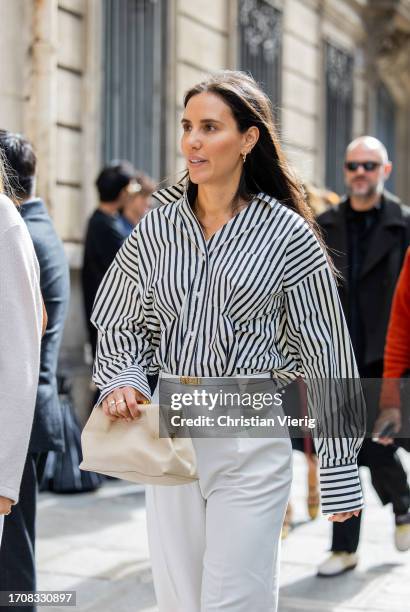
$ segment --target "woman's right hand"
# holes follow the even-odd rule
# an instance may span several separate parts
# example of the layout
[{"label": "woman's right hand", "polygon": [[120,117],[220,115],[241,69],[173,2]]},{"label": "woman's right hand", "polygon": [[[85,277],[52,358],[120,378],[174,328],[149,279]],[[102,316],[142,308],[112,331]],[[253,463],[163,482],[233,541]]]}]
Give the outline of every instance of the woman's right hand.
[{"label": "woman's right hand", "polygon": [[138,404],[146,404],[151,402],[146,397],[133,387],[128,386],[126,387],[118,387],[107,396],[102,403],[102,408],[104,412],[112,421],[116,421],[118,419],[123,419],[129,422],[139,417],[141,413],[138,408]]},{"label": "woman's right hand", "polygon": [[10,499],[6,497],[0,496],[0,515],[6,515],[10,514],[13,501]]}]

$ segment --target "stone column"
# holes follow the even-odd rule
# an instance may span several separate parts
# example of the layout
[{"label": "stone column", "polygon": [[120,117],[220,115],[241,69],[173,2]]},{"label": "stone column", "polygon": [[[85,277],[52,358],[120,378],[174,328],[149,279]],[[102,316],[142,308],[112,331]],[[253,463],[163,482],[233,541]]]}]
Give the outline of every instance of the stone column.
[{"label": "stone column", "polygon": [[56,127],[57,105],[57,54],[58,36],[57,19],[58,11],[57,0],[32,0],[30,15],[31,19],[31,33],[30,58],[27,82],[28,97],[24,115],[24,131],[28,138],[34,143],[38,160],[37,191],[45,200],[51,212],[53,207],[56,178]]}]

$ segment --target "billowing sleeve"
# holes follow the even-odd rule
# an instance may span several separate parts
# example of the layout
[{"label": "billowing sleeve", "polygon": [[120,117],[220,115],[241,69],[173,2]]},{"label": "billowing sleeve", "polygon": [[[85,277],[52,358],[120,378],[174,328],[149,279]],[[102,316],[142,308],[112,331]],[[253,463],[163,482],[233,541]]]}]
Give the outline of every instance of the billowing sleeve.
[{"label": "billowing sleeve", "polygon": [[138,233],[135,229],[120,250],[100,285],[94,304],[91,321],[98,330],[97,352],[94,365],[93,380],[101,392],[99,403],[117,387],[131,386],[150,399],[151,394],[146,374],[146,369],[152,357],[151,336],[146,326],[141,296],[138,249]]},{"label": "billowing sleeve", "polygon": [[43,310],[39,282],[39,271],[37,261],[28,231],[21,220],[0,235],[0,428],[0,495],[12,499],[15,504],[18,500],[20,484],[28,448],[34,413],[39,376],[41,334]]},{"label": "billowing sleeve", "polygon": [[287,248],[284,283],[286,311],[287,342],[289,350],[299,367],[307,384],[309,414],[316,419],[317,426],[313,437],[319,461],[322,511],[324,515],[360,509],[363,505],[362,492],[358,473],[357,456],[362,443],[365,427],[365,416],[359,376],[334,277],[322,248],[310,228],[302,220],[297,223]]}]

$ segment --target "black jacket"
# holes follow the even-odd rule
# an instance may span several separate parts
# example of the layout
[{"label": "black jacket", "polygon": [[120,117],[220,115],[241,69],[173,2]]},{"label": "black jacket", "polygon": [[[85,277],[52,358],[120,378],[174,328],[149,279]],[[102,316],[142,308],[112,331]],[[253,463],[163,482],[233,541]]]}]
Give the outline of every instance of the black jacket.
[{"label": "black jacket", "polygon": [[122,245],[127,235],[120,224],[119,217],[115,215],[108,215],[98,209],[92,214],[89,220],[85,239],[83,264],[82,273],[82,285],[86,320],[89,336],[89,340],[92,346],[93,356],[95,356],[96,345],[97,341],[97,331],[91,323],[90,320],[93,304],[99,287],[104,276]]},{"label": "black jacket", "polygon": [[[399,199],[387,192],[383,192],[383,205],[377,222],[370,235],[360,273],[359,298],[360,317],[363,323],[364,344],[365,348],[363,365],[367,366],[383,359],[385,340],[394,290],[410,240],[410,209],[402,204]],[[337,269],[342,273],[343,280],[339,281],[339,294],[346,317],[348,316],[349,295],[348,276],[349,269],[347,231],[347,220],[348,200],[345,196],[336,207],[320,215],[317,220],[322,230],[324,238]]]},{"label": "black jacket", "polygon": [[29,448],[29,452],[44,452],[50,450],[63,451],[64,447],[62,416],[58,397],[56,376],[58,356],[63,333],[63,329],[69,300],[69,270],[63,246],[55,230],[44,203],[39,199],[34,199],[23,204],[20,208],[21,213],[33,241],[40,268],[40,285],[48,317],[47,329],[42,340],[39,383],[33,426]]}]

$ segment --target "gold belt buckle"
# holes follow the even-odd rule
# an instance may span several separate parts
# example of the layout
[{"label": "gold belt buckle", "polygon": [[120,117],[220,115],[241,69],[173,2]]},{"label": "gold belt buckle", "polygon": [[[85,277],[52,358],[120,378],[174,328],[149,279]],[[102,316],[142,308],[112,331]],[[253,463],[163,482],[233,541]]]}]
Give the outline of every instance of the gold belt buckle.
[{"label": "gold belt buckle", "polygon": [[181,376],[179,379],[181,384],[192,385],[197,385],[201,384],[201,378],[197,377]]}]

